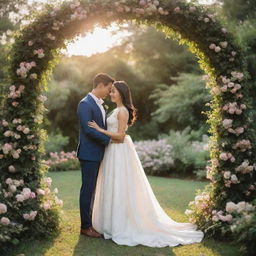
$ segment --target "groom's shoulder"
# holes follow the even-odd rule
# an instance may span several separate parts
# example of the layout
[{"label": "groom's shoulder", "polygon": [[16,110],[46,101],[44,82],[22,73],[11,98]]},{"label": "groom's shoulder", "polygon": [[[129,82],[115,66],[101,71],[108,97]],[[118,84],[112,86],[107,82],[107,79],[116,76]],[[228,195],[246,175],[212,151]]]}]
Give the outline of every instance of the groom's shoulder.
[{"label": "groom's shoulder", "polygon": [[82,99],[81,99],[79,103],[90,103],[90,99],[89,95],[87,95]]}]

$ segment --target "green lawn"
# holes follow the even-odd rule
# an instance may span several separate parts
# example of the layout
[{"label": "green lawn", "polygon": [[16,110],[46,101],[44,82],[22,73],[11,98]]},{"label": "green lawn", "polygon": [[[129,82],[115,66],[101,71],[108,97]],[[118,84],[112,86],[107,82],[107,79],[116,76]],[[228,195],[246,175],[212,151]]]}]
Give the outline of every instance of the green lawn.
[{"label": "green lawn", "polygon": [[[81,182],[81,176],[80,171],[68,171],[70,172],[49,173],[53,180],[53,188],[58,187],[59,191],[59,197],[64,200],[64,205],[62,213],[61,234],[53,241],[35,241],[19,247],[12,255],[23,254],[26,256],[106,256],[198,256],[235,256],[239,255],[238,248],[233,245],[208,239],[204,239],[202,243],[184,246],[161,248],[151,248],[143,246],[130,247],[117,245],[110,240],[88,238],[84,236],[80,236],[79,231],[80,224],[78,199]],[[184,222],[188,220],[184,212],[189,201],[193,199],[196,190],[204,187],[207,183],[196,181],[157,177],[149,177],[149,180],[160,203],[164,209],[174,220]]]}]

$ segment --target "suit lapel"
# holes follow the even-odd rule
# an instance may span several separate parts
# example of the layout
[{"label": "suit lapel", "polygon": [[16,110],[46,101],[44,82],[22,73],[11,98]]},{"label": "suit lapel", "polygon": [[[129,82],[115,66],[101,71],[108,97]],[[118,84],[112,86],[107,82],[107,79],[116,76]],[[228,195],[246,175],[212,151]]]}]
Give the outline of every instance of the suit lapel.
[{"label": "suit lapel", "polygon": [[95,110],[97,110],[97,111],[100,116],[101,122],[102,120],[102,125],[104,126],[103,118],[102,113],[100,108],[92,97],[88,94],[86,97],[87,97],[89,101],[93,104]]}]

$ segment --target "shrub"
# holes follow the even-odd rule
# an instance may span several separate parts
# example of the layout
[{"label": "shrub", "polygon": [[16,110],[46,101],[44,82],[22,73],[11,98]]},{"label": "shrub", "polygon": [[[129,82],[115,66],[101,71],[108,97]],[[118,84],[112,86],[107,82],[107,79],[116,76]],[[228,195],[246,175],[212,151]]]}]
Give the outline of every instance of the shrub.
[{"label": "shrub", "polygon": [[64,153],[66,152],[61,151],[60,153],[54,152],[56,153],[51,152],[50,155],[50,159],[46,160],[43,160],[43,164],[47,165],[49,167],[49,171],[60,171],[77,170],[81,167],[80,166],[78,159],[76,157],[76,153],[75,151]]},{"label": "shrub", "polygon": [[137,142],[135,143],[136,149],[144,169],[147,174],[155,175],[156,174],[165,174],[169,172],[171,167],[173,166],[173,155],[172,146],[168,144],[166,139],[162,139],[160,140],[149,140]]},{"label": "shrub", "polygon": [[193,140],[196,133],[190,130],[189,127],[181,131],[175,131],[171,130],[168,136],[166,136],[168,143],[172,145],[173,151],[174,168],[177,173],[184,175],[190,175],[196,173],[199,178],[205,177],[206,175],[205,167],[209,158],[208,143],[208,136],[203,135],[201,141]]},{"label": "shrub", "polygon": [[69,137],[64,136],[60,133],[53,134],[53,133],[49,135],[48,134],[48,138],[46,142],[45,143],[45,151],[48,155],[49,154],[52,152],[58,152],[62,151],[65,146],[69,143]]}]

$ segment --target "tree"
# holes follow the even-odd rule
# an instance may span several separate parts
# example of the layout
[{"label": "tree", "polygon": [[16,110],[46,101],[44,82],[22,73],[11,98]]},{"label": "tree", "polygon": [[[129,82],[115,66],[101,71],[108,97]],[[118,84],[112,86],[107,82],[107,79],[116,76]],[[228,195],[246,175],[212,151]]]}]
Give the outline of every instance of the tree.
[{"label": "tree", "polygon": [[157,106],[157,110],[152,114],[153,118],[156,122],[162,123],[164,128],[164,132],[168,132],[170,128],[174,130],[182,130],[189,126],[195,130],[202,130],[205,134],[208,127],[206,124],[206,116],[201,113],[206,110],[205,104],[210,100],[210,95],[205,87],[205,83],[202,79],[202,76],[193,74],[187,74],[183,73],[178,77],[172,79],[176,81],[176,84],[172,86],[162,84],[156,89],[154,91],[151,97],[154,101]]}]

